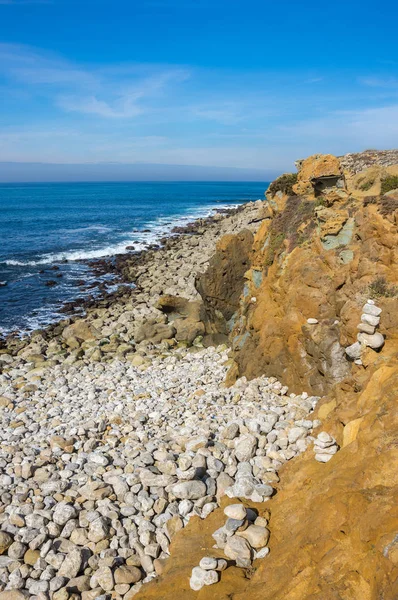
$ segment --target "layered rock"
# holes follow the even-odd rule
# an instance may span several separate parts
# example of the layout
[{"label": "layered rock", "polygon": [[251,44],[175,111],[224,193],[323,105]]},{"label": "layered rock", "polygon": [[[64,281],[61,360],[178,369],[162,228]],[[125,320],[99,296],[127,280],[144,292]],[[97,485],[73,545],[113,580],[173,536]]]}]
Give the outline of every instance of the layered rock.
[{"label": "layered rock", "polygon": [[[392,196],[380,195],[382,181],[394,182],[393,172],[398,171],[398,165],[382,166],[388,160],[395,159],[395,153],[387,157],[381,152],[381,165],[372,163],[378,174],[372,185],[379,190],[378,195],[369,197],[360,185],[369,176],[367,171],[355,172],[361,158],[339,159],[330,155],[316,155],[298,163],[299,170],[296,182],[291,185],[292,194],[283,193],[283,185],[272,184],[273,193],[267,193],[268,218],[263,220],[253,239],[236,236],[219,242],[217,251],[206,274],[199,278],[197,287],[203,298],[208,317],[218,331],[225,332],[227,322],[236,363],[230,373],[229,382],[239,375],[256,376],[261,373],[276,376],[295,389],[307,388],[318,394],[327,393],[335,384],[351,374],[353,368],[344,353],[344,348],[356,341],[362,306],[368,298],[376,297],[384,316],[380,329],[388,353],[396,342],[398,319],[398,295],[393,283],[398,281],[397,249],[398,245],[397,215],[398,201]],[[216,314],[212,290],[228,279],[229,285],[218,288]],[[365,368],[374,358],[369,352],[364,362]],[[243,263],[249,265],[243,275]],[[239,248],[239,252],[227,250],[234,247]],[[222,312],[227,304],[230,310]]]}]

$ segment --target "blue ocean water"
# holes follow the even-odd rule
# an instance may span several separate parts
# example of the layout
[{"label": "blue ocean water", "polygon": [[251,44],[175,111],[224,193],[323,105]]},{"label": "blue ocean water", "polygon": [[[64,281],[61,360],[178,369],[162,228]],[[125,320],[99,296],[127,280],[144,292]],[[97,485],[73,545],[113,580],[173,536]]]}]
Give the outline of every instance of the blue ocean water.
[{"label": "blue ocean water", "polygon": [[[160,239],[176,225],[183,225],[198,217],[211,214],[212,210],[262,198],[268,183],[174,182],[148,182],[124,183],[76,183],[0,184],[0,335],[14,330],[28,331],[45,325],[61,316],[59,311],[63,303],[94,292],[88,287],[97,280],[86,262],[92,259],[126,252],[126,246],[133,245],[136,250],[141,250]],[[52,288],[45,285],[49,280],[57,282]],[[87,285],[82,289],[81,280]]]}]

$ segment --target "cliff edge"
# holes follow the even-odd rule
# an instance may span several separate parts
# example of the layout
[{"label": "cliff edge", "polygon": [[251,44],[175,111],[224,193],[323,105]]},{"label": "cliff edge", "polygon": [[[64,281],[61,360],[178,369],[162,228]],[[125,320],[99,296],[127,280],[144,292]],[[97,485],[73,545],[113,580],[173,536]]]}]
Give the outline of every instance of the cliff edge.
[{"label": "cliff edge", "polygon": [[[136,598],[244,600],[395,600],[398,596],[398,341],[398,226],[398,151],[370,152],[342,157],[319,154],[297,163],[299,173],[283,175],[270,185],[256,233],[245,231],[221,239],[206,273],[197,277],[196,286],[202,297],[206,313],[205,324],[207,335],[228,334],[235,357],[228,376],[229,383],[244,375],[251,378],[263,373],[277,377],[292,389],[304,389],[323,396],[313,416],[323,421],[317,432],[324,431],[335,437],[340,449],[326,465],[315,461],[312,447],[282,467],[276,493],[269,502],[256,506],[260,513],[268,511],[271,532],[269,557],[254,562],[253,568],[246,572],[233,566],[222,573],[220,583],[195,592],[189,588],[189,575],[202,556],[214,553],[211,534],[224,523],[221,508],[204,521],[192,519],[187,528],[173,539],[171,558],[161,578],[143,588]],[[378,331],[384,339],[381,345],[360,342],[358,354],[350,357],[346,350],[357,343],[362,307],[370,299],[382,309]]]},{"label": "cliff edge", "polygon": [[[228,332],[234,352],[235,364],[229,379],[244,375],[250,378],[262,374],[278,377],[293,389],[311,389],[311,393],[326,394],[338,382],[369,366],[380,358],[376,352],[366,352],[360,370],[347,361],[344,349],[356,340],[362,307],[367,298],[376,298],[383,311],[380,331],[385,338],[384,356],[392,353],[397,346],[398,330],[397,263],[398,152],[379,153],[383,166],[376,163],[377,153],[372,154],[372,167],[357,172],[358,168],[369,163],[368,153],[338,158],[328,155],[316,155],[298,163],[298,174],[285,174],[272,183],[267,191],[264,217],[253,239],[243,234],[222,238],[205,274],[198,277],[197,284],[207,310],[209,330]],[[242,258],[247,268],[241,277],[231,277],[231,273],[242,273]],[[397,163],[384,166],[388,161]]]}]

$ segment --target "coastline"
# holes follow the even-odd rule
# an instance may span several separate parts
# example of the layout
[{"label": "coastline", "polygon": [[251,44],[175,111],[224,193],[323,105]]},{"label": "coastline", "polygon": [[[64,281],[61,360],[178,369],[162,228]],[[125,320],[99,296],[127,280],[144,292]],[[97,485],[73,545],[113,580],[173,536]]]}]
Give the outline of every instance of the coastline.
[{"label": "coastline", "polygon": [[[211,209],[211,214],[196,219],[182,226],[176,225],[171,228],[170,233],[159,239],[158,243],[151,244],[143,250],[81,261],[88,265],[93,275],[98,279],[97,294],[91,297],[82,297],[70,302],[64,302],[59,312],[65,313],[65,317],[58,319],[39,329],[21,333],[17,331],[0,338],[0,369],[2,364],[1,357],[8,349],[13,356],[29,345],[32,339],[40,335],[50,340],[59,336],[63,328],[78,320],[90,320],[93,312],[105,309],[112,310],[112,306],[124,305],[135,301],[136,296],[147,295],[146,302],[153,307],[160,295],[155,291],[150,294],[145,285],[141,286],[146,268],[151,270],[152,263],[161,267],[163,261],[173,260],[173,255],[181,252],[195,255],[195,247],[199,249],[197,262],[193,255],[192,267],[205,269],[217,241],[223,234],[236,232],[246,227],[252,228],[257,218],[256,214],[263,204],[262,200],[258,200],[238,205],[234,205],[230,208],[223,206],[219,211],[215,208]],[[174,286],[173,293],[184,296],[188,294],[188,300],[198,296],[191,277],[190,285]],[[104,276],[109,275],[116,280],[117,289],[109,292],[100,280]],[[178,270],[178,265],[173,266]],[[170,289],[165,293],[171,293]],[[197,239],[201,242],[196,244]]]},{"label": "coastline", "polygon": [[[16,338],[28,338],[38,331],[46,331],[65,318],[78,316],[79,312],[83,316],[86,309],[95,305],[108,297],[114,298],[120,293],[117,289],[122,285],[131,286],[131,281],[123,272],[129,263],[135,263],[137,259],[141,262],[147,253],[158,249],[181,235],[194,234],[195,229],[200,226],[205,226],[211,222],[215,216],[232,214],[246,203],[240,204],[223,205],[218,209],[216,205],[208,209],[203,208],[204,214],[197,217],[180,215],[161,227],[155,223],[153,229],[137,231],[137,235],[142,237],[146,234],[150,241],[141,240],[124,246],[124,251],[110,254],[99,250],[99,256],[85,258],[84,253],[92,253],[81,250],[82,258],[69,259],[63,258],[61,263],[54,258],[54,262],[42,263],[48,276],[57,276],[58,270],[57,264],[81,264],[87,267],[89,283],[83,279],[78,284],[75,298],[67,300],[59,299],[58,306],[51,307],[50,312],[54,312],[55,316],[45,319],[39,326],[27,328],[20,326],[12,330],[0,328],[0,344],[8,339]],[[51,279],[44,284],[56,284]],[[4,287],[8,286],[5,280]]]},{"label": "coastline", "polygon": [[[223,385],[230,361],[228,346],[218,336],[205,335],[195,278],[206,271],[219,241],[245,230],[250,236],[266,216],[262,200],[243,205],[231,211],[196,221],[162,241],[162,245],[135,255],[120,255],[99,264],[98,269],[112,269],[136,287],[111,294],[87,306],[84,318],[67,318],[22,340],[12,339],[0,352],[0,407],[4,424],[0,433],[0,509],[3,513],[1,537],[3,566],[16,563],[12,572],[4,571],[0,586],[1,599],[48,598],[66,600],[72,596],[88,600],[99,597],[129,600],[154,588],[146,585],[162,574],[168,562],[174,537],[193,520],[201,523],[224,504],[244,501],[249,508],[244,525],[262,539],[245,541],[245,557],[235,556],[237,566],[232,569],[251,568],[252,562],[268,556],[269,516],[265,503],[274,495],[282,465],[306,450],[313,440],[313,429],[320,423],[309,418],[320,398],[293,394],[275,378],[263,376],[249,382],[244,377],[229,388]],[[183,578],[181,599],[203,584]],[[228,541],[214,533],[218,554],[228,555]],[[282,450],[277,452],[272,440],[279,440]]]},{"label": "coastline", "polygon": [[[87,316],[58,323],[52,332],[40,331],[0,353],[0,516],[0,600],[95,600],[194,599],[202,587],[201,597],[284,598],[294,589],[302,596],[324,588],[325,569],[331,575],[326,588],[339,594],[353,571],[375,582],[374,590],[393,590],[397,580],[389,560],[394,559],[396,484],[391,442],[396,436],[398,265],[391,250],[397,246],[398,166],[382,167],[371,191],[363,184],[375,171],[345,177],[344,187],[329,188],[319,204],[312,172],[341,175],[343,160],[318,154],[303,162],[294,188],[303,196],[280,192],[287,176],[279,177],[264,202],[245,205],[234,215],[219,215],[208,226],[198,226],[133,260],[114,259],[121,274],[137,286],[87,308]],[[377,331],[360,350],[361,360],[349,360],[350,342],[363,339],[358,320]],[[306,237],[297,240],[297,214]],[[286,578],[286,563],[295,566],[290,578]],[[283,233],[277,244],[271,244],[273,233]],[[267,361],[255,374],[256,360]],[[262,283],[257,274],[260,266],[265,266]],[[355,576],[352,598],[359,590]],[[325,236],[336,245],[323,244]],[[342,239],[348,223],[350,234]],[[372,343],[383,339],[382,348]]]},{"label": "coastline", "polygon": [[13,332],[31,332],[63,318],[60,308],[62,304],[83,297],[90,298],[97,295],[97,287],[113,292],[111,276],[105,274],[98,280],[90,269],[89,263],[131,251],[141,251],[158,242],[162,238],[170,235],[174,226],[183,226],[195,219],[205,217],[218,210],[261,198],[265,186],[251,183],[229,184],[139,184],[130,183],[117,185],[64,185],[61,190],[57,185],[48,185],[42,193],[44,201],[40,201],[40,188],[21,189],[15,184],[10,193],[0,185],[1,228],[5,238],[0,253],[0,279],[5,285],[0,287],[0,336]]}]

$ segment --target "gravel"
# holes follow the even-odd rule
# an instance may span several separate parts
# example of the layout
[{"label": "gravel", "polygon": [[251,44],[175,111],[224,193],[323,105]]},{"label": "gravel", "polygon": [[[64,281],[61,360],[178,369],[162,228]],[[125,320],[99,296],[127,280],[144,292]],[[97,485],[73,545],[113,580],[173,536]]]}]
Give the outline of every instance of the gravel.
[{"label": "gravel", "polygon": [[[29,363],[21,363],[0,376],[0,396],[7,399],[1,408],[2,419],[0,465],[0,591],[20,592],[41,600],[49,597],[59,600],[69,597],[72,589],[86,599],[111,593],[114,598],[132,598],[142,584],[156,576],[158,564],[169,556],[169,544],[174,535],[194,517],[205,518],[216,508],[222,495],[264,502],[275,492],[270,482],[282,465],[305,449],[312,441],[312,423],[308,418],[319,398],[291,394],[274,378],[262,377],[249,382],[244,377],[229,389],[222,386],[227,371],[228,351],[226,347],[202,349],[178,349],[153,358],[147,367],[135,367],[124,360],[76,365],[65,363],[33,372]],[[269,532],[257,524],[239,532],[239,523],[224,540],[226,556],[235,556],[240,565],[246,564],[255,556],[246,536],[257,549],[268,538]],[[194,586],[216,584],[220,567],[211,559],[202,563],[193,577]],[[231,517],[244,516],[242,508],[230,506]]]}]

